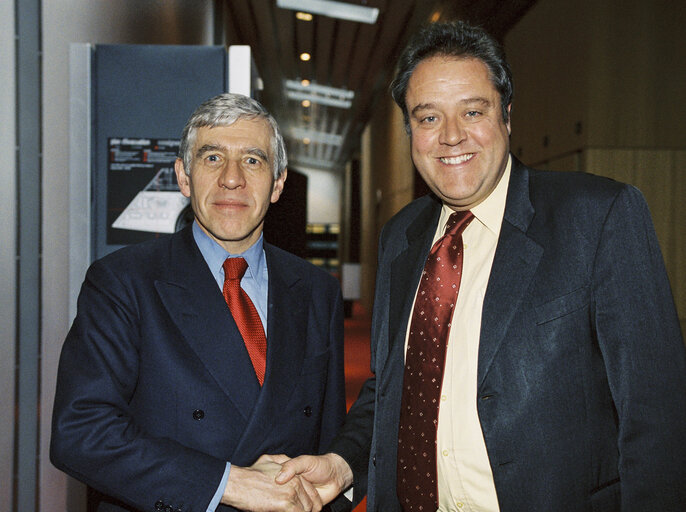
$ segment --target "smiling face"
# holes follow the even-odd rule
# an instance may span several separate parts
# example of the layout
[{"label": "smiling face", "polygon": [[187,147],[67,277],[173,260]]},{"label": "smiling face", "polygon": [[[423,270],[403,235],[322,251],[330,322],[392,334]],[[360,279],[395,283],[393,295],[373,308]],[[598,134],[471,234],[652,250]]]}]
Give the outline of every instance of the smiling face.
[{"label": "smiling face", "polygon": [[488,69],[484,63],[477,59],[434,56],[421,61],[416,67],[409,80],[406,98],[411,134],[412,158],[419,172],[429,187],[442,201],[455,210],[466,210],[478,205],[494,190],[506,167],[508,158],[510,125],[503,120],[499,94],[489,79]]},{"label": "smiling face", "polygon": [[241,118],[229,126],[205,127],[198,128],[192,154],[190,175],[186,174],[182,160],[176,159],[175,168],[178,183],[183,195],[190,198],[196,221],[204,231],[230,253],[235,254],[245,251],[259,239],[269,204],[277,201],[281,195],[286,177],[286,171],[275,181],[272,168],[273,159],[270,126],[264,119]]}]

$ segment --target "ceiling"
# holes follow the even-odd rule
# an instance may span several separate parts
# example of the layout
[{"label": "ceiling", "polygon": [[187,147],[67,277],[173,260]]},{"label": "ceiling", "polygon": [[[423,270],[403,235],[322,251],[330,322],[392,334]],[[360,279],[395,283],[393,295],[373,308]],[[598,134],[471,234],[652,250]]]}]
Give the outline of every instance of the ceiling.
[{"label": "ceiling", "polygon": [[[379,97],[387,92],[397,59],[409,37],[419,26],[431,20],[462,19],[482,26],[500,40],[537,0],[344,0],[348,4],[379,9],[377,21],[373,24],[350,21],[314,14],[310,22],[296,19],[296,11],[277,7],[277,0],[222,0],[218,3],[220,32],[227,34],[226,44],[250,44],[257,69],[264,85],[260,100],[278,120],[286,140],[290,167],[341,171],[359,147],[360,135]],[[310,94],[314,88],[319,102],[312,100],[309,106],[302,106],[303,94]],[[286,89],[286,83],[300,88],[290,94],[296,99],[288,99]],[[344,89],[341,96],[332,95],[327,87]],[[299,56],[304,52],[311,54],[311,60],[304,62]],[[301,80],[310,80],[310,86],[300,86]]]}]

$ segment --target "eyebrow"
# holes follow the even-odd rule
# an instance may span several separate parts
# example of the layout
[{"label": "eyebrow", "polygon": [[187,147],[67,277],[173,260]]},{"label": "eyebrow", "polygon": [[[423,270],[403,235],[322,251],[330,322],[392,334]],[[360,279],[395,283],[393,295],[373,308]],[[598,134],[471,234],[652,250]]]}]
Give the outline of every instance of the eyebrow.
[{"label": "eyebrow", "polygon": [[[228,149],[223,146],[215,144],[205,144],[196,151],[196,157],[199,157],[206,153],[216,151],[225,151]],[[265,151],[258,147],[248,147],[246,148],[239,148],[241,152],[256,156],[266,161],[269,161],[268,155]]]},{"label": "eyebrow", "polygon": [[257,156],[262,159],[266,161],[270,161],[269,160],[267,153],[263,150],[257,147],[252,147],[254,148],[249,148],[245,149],[245,152],[249,154]]},{"label": "eyebrow", "polygon": [[[471,98],[466,98],[458,102],[458,104],[468,106],[468,105],[479,104],[485,106],[491,106],[491,101],[486,98],[482,97],[475,97]],[[412,116],[417,112],[425,110],[430,110],[436,108],[436,105],[433,103],[424,103],[416,105],[411,111]]]},{"label": "eyebrow", "polygon": [[224,148],[222,146],[211,144],[206,144],[196,150],[196,157],[199,157],[204,154],[208,152],[216,151],[220,151]]}]

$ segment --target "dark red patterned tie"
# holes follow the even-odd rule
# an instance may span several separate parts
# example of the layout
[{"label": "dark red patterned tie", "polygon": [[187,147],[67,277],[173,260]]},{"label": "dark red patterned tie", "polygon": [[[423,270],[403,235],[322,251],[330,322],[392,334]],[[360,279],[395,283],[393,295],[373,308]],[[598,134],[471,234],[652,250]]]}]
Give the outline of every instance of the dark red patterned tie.
[{"label": "dark red patterned tie", "polygon": [[457,299],[462,273],[463,250],[462,233],[474,216],[470,211],[452,213],[447,223],[445,235],[434,244],[427,259],[421,279],[411,320],[405,363],[399,427],[397,477],[397,490],[402,509],[406,512],[435,512],[438,508],[437,467],[437,437],[438,415],[446,352],[451,320]]},{"label": "dark red patterned tie", "polygon": [[263,326],[257,310],[247,294],[240,286],[240,281],[248,267],[247,262],[242,258],[227,258],[223,265],[225,276],[223,294],[228,306],[242,336],[260,384],[263,384],[266,366],[266,338]]}]

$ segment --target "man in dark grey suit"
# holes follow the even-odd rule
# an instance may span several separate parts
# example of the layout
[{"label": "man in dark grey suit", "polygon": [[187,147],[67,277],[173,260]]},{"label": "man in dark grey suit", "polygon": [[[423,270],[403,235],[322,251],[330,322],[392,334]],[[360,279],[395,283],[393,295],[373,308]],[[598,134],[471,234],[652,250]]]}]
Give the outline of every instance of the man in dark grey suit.
[{"label": "man in dark grey suit", "polygon": [[[318,485],[324,501],[352,485],[355,504],[368,495],[367,510],[389,512],[404,510],[551,512],[655,510],[675,512],[686,509],[686,356],[668,280],[648,209],[640,192],[633,187],[588,174],[543,172],[528,168],[509,153],[512,76],[500,46],[483,31],[459,22],[431,25],[414,38],[402,56],[392,92],[403,113],[411,139],[413,162],[433,193],[409,204],[389,221],[381,233],[372,330],[372,378],[364,385],[328,455],[305,456],[286,462],[277,482],[299,473]],[[460,236],[453,235],[455,249],[463,245],[462,276],[448,326],[440,340],[445,356],[439,380],[440,394],[430,399],[431,386],[415,378],[435,370],[429,361],[416,372],[409,358],[416,334],[414,324],[420,298],[417,292],[433,242],[441,239],[451,213],[469,210],[471,220]],[[432,428],[419,432],[432,449],[422,449],[422,441],[405,442],[408,430],[413,430],[411,402],[429,401],[437,419]],[[417,470],[426,457],[433,460],[426,471]]]},{"label": "man in dark grey suit", "polygon": [[[79,299],[77,316],[65,342],[60,361],[54,410],[50,460],[59,468],[100,492],[95,508],[99,511],[125,511],[213,512],[217,510],[308,511],[322,508],[318,495],[307,482],[297,481],[287,488],[274,484],[275,464],[257,458],[264,453],[302,454],[324,451],[342,423],[345,414],[342,299],[338,282],[324,271],[263,241],[262,230],[268,206],[279,199],[286,179],[286,149],[277,124],[259,103],[245,96],[226,94],[208,100],[193,113],[184,130],[175,170],[181,192],[189,198],[196,218],[192,225],[175,234],[125,248],[96,261],[88,271]],[[237,261],[240,272],[231,279],[231,271]]]}]

